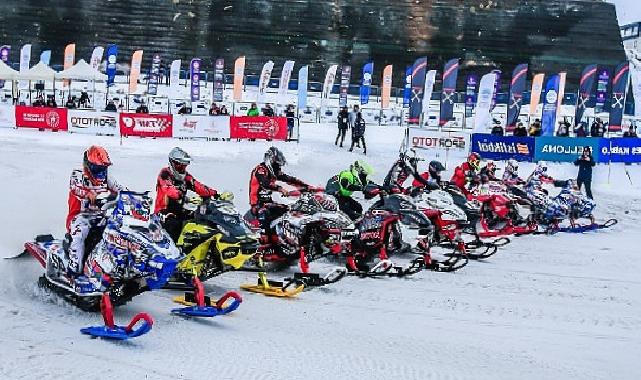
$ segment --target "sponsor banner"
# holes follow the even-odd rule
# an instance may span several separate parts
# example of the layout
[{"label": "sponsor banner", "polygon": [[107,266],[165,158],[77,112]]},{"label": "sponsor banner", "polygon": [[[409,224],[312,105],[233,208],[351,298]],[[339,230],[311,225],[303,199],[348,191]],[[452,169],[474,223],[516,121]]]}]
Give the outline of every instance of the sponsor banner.
[{"label": "sponsor banner", "polygon": [[51,50],[44,50],[46,51],[42,51],[40,57],[40,62],[41,62],[48,66],[50,65],[51,55]]},{"label": "sponsor banner", "polygon": [[510,86],[510,92],[508,108],[507,124],[506,131],[512,131],[515,129],[520,113],[523,97],[523,93],[525,89],[528,68],[528,64],[520,64],[514,69],[512,79]]},{"label": "sponsor banner", "polygon": [[489,134],[472,134],[472,151],[478,153],[483,159],[498,160],[505,160],[514,159],[518,161],[533,161],[535,152],[535,139],[531,137],[496,136]]},{"label": "sponsor banner", "polygon": [[621,131],[622,127],[622,122],[626,92],[629,85],[629,65],[627,61],[621,63],[616,67],[612,81],[612,91],[611,106],[609,116],[609,122],[608,131],[613,132]]},{"label": "sponsor banner", "polygon": [[502,71],[497,69],[495,69],[490,72],[494,74],[495,74],[495,79],[493,96],[491,101],[490,112],[493,111],[496,105],[496,100],[497,96],[500,91],[501,87],[501,79]]},{"label": "sponsor banner", "polygon": [[180,70],[181,64],[181,60],[179,59],[177,60],[173,60],[170,66],[170,76],[169,78],[170,82],[170,86],[174,88],[178,86],[179,86]]},{"label": "sponsor banner", "polygon": [[[74,42],[73,44],[68,44],[65,49],[64,54],[63,69],[66,70],[70,68],[74,65],[75,61],[75,50],[76,46]],[[63,87],[67,87],[71,81],[67,80],[63,80]]]},{"label": "sponsor banner", "polygon": [[476,90],[478,83],[479,78],[477,74],[471,74],[467,76],[466,84],[465,107],[465,117],[470,119],[473,115],[473,111],[476,104]]},{"label": "sponsor banner", "polygon": [[284,103],[287,101],[285,97],[287,93],[288,87],[289,89],[289,84],[294,67],[295,61],[291,60],[287,60],[284,64],[279,83],[279,90],[278,92],[280,101]]},{"label": "sponsor banner", "polygon": [[4,104],[0,104],[0,128],[16,128],[16,113],[14,105]]},{"label": "sponsor banner", "polygon": [[331,92],[334,85],[336,74],[339,65],[331,65],[327,70],[323,86],[321,97],[321,104],[323,100],[328,98]]},{"label": "sponsor banner", "polygon": [[347,65],[343,65],[341,68],[340,86],[339,99],[339,107],[347,107],[347,97],[349,88],[351,73],[351,66]]},{"label": "sponsor banner", "polygon": [[265,91],[270,81],[271,75],[274,65],[273,61],[270,60],[264,64],[261,73],[259,80],[257,99],[257,102],[263,102],[264,100]]},{"label": "sponsor banner", "polygon": [[422,106],[422,110],[424,121],[428,118],[430,105],[437,73],[436,70],[431,70],[427,72],[425,82],[423,98],[424,100]]},{"label": "sponsor banner", "polygon": [[172,137],[173,129],[173,119],[171,114],[151,114],[129,113],[120,113],[119,118],[120,135],[125,136],[156,137]]},{"label": "sponsor banner", "polygon": [[[459,63],[459,59],[452,59],[445,64],[443,75],[443,80],[441,97],[441,101],[439,122],[439,126],[443,126],[449,121],[453,119],[453,111],[455,99],[453,99],[456,94],[456,84],[458,75]],[[430,98],[424,97],[427,101],[429,103],[431,96]]]},{"label": "sponsor banner", "polygon": [[147,92],[151,95],[157,95],[158,86],[160,71],[160,65],[161,59],[160,54],[157,53],[152,56],[152,64],[148,81],[148,88]]},{"label": "sponsor banner", "polygon": [[193,58],[190,63],[190,79],[191,84],[190,91],[190,97],[192,102],[200,101],[200,82],[201,76],[200,78],[201,66],[201,59],[197,58]]},{"label": "sponsor banner", "polygon": [[393,65],[388,65],[384,67],[382,82],[381,104],[381,108],[385,109],[389,107],[391,92],[392,79],[393,71]]},{"label": "sponsor banner", "polygon": [[535,115],[538,106],[540,102],[540,97],[542,92],[544,79],[546,75],[542,73],[540,74],[536,74],[533,78],[532,83],[529,116]]},{"label": "sponsor banner", "polygon": [[[4,45],[0,47],[0,60],[6,64],[9,65],[9,58],[11,47],[8,45]],[[4,88],[5,81],[4,80],[0,80],[0,89]]]},{"label": "sponsor banner", "polygon": [[587,65],[583,71],[580,80],[580,84],[579,95],[575,112],[574,127],[578,126],[582,119],[584,113],[593,91],[594,83],[597,70],[597,65]]},{"label": "sponsor banner", "polygon": [[610,74],[607,68],[600,68],[598,74],[597,86],[596,91],[596,98],[594,114],[604,112],[604,108],[606,100],[608,84],[609,84]]},{"label": "sponsor banner", "polygon": [[600,162],[631,163],[641,163],[641,139],[637,138],[600,138]]},{"label": "sponsor banner", "polygon": [[70,110],[67,112],[68,128],[69,132],[87,134],[102,134],[117,135],[119,134],[118,121],[118,114],[114,112],[95,112],[75,110]]},{"label": "sponsor banner", "polygon": [[474,120],[474,132],[481,133],[488,132],[490,129],[491,120],[490,110],[494,92],[495,90],[496,74],[492,73],[484,75],[481,79],[479,89]]},{"label": "sponsor banner", "polygon": [[131,66],[129,80],[129,92],[132,93],[136,91],[138,83],[138,79],[140,75],[143,56],[143,50],[136,50],[132,55]]},{"label": "sponsor banner", "polygon": [[20,72],[25,72],[29,70],[30,66],[31,53],[31,49],[32,45],[30,44],[25,44],[21,49],[20,62],[20,66],[19,68]]},{"label": "sponsor banner", "polygon": [[466,154],[469,150],[470,144],[470,136],[468,133],[454,132],[440,132],[419,128],[409,128],[410,145],[414,148],[431,152],[445,152],[445,151],[462,153]]},{"label": "sponsor banner", "polygon": [[298,101],[299,117],[301,114],[301,110],[306,109],[307,105],[307,96],[308,78],[308,74],[309,66],[305,65],[299,69],[298,78]]},{"label": "sponsor banner", "polygon": [[406,69],[405,78],[405,83],[403,95],[403,108],[409,108],[410,106],[411,93],[412,88],[411,84],[412,80],[412,66],[408,66]]},{"label": "sponsor banner", "polygon": [[90,59],[90,63],[91,67],[95,70],[98,70],[104,54],[104,47],[100,46],[97,46],[93,49],[92,54]]},{"label": "sponsor banner", "polygon": [[285,140],[287,139],[287,118],[283,117],[251,117],[243,116],[239,117],[233,116],[230,119],[230,138],[242,139]]},{"label": "sponsor banner", "polygon": [[360,101],[361,105],[368,104],[369,100],[370,92],[370,87],[372,82],[372,78],[374,63],[370,62],[363,66],[363,71],[361,84],[360,91]]},{"label": "sponsor banner", "polygon": [[173,118],[173,137],[202,138],[230,138],[230,116],[214,116],[216,117],[203,116],[175,115]]},{"label": "sponsor banner", "polygon": [[218,58],[215,62],[214,74],[213,87],[213,102],[222,102],[224,93],[224,58]]},{"label": "sponsor banner", "polygon": [[559,92],[560,82],[561,78],[560,75],[553,75],[547,82],[542,114],[542,129],[541,136],[553,136],[556,128],[556,122],[558,106]]},{"label": "sponsor banner", "polygon": [[593,156],[596,162],[600,162],[600,139],[595,138],[559,137],[552,137],[543,136],[535,138],[535,161],[574,162],[582,153],[584,146],[590,146]]},{"label": "sponsor banner", "polygon": [[245,56],[239,56],[235,61],[234,69],[233,90],[233,100],[238,102],[242,100],[243,86],[244,73],[245,67]]},{"label": "sponsor banner", "polygon": [[67,108],[47,108],[41,107],[15,106],[15,112],[16,126],[22,128],[33,128],[66,131],[68,126],[67,123]]},{"label": "sponsor banner", "polygon": [[634,100],[634,116],[637,118],[641,118],[641,66],[631,68],[632,93]]},{"label": "sponsor banner", "polygon": [[108,87],[113,85],[114,83],[116,72],[116,65],[118,49],[117,45],[110,45],[107,49],[107,62],[106,66],[107,84]]},{"label": "sponsor banner", "polygon": [[412,68],[411,75],[411,90],[410,109],[408,122],[411,124],[418,124],[422,110],[422,106],[424,91],[426,75],[427,61],[427,57],[417,58]]}]

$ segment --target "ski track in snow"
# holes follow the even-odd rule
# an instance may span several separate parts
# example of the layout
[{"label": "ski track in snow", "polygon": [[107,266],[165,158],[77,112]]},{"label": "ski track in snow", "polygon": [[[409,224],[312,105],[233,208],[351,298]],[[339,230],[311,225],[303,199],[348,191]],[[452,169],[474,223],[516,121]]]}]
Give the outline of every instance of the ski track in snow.
[{"label": "ski track in snow", "polygon": [[[275,379],[292,378],[323,379],[637,379],[641,370],[637,357],[641,349],[641,259],[634,248],[640,241],[638,230],[641,216],[638,187],[632,187],[620,167],[612,167],[610,185],[606,184],[607,167],[598,167],[595,176],[598,219],[618,218],[620,223],[611,229],[582,235],[564,234],[518,237],[487,261],[470,263],[456,274],[423,272],[406,279],[361,279],[349,277],[332,286],[305,292],[296,299],[278,299],[242,292],[244,302],[235,313],[210,320],[189,320],[169,314],[176,291],[159,291],[141,295],[116,311],[117,324],[125,324],[139,311],[149,312],[155,319],[153,332],[143,337],[120,343],[91,339],[78,333],[81,327],[101,323],[101,315],[82,312],[35,285],[41,270],[36,262],[28,258],[0,261],[0,379],[59,379],[89,377],[104,374],[114,378],[183,379]],[[141,139],[120,139],[0,129],[0,170],[3,179],[2,226],[0,230],[0,257],[18,254],[23,242],[42,232],[62,236],[69,173],[80,164],[82,150],[94,142],[107,146],[115,163],[112,171],[121,183],[135,190],[152,189],[158,169],[166,163],[166,153],[177,144],[195,156],[190,171],[204,182],[235,193],[240,212],[246,211],[248,176],[270,143],[205,142]],[[319,185],[360,156],[333,147],[334,127],[303,125],[301,144],[278,143],[289,159],[288,172]],[[381,180],[397,154],[402,130],[369,128],[367,161],[376,169],[375,180]],[[213,295],[236,289],[240,283],[256,281],[252,273],[229,273],[206,282],[206,290]],[[561,178],[574,177],[576,169],[568,165],[551,165],[552,174]],[[312,263],[312,270],[326,271],[339,263],[323,260]],[[635,185],[641,183],[641,169],[629,167]],[[285,276],[291,272],[271,274],[274,279]],[[532,165],[522,164],[523,176]]]}]

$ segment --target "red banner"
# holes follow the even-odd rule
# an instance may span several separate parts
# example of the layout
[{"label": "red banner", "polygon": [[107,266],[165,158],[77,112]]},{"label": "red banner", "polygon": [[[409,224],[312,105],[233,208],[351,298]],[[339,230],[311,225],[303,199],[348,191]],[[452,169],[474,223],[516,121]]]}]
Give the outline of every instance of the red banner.
[{"label": "red banner", "polygon": [[122,136],[158,137],[172,137],[173,131],[173,118],[171,114],[152,114],[130,113],[121,113],[119,121],[120,127],[120,132]]},{"label": "red banner", "polygon": [[33,128],[65,131],[68,129],[67,118],[67,108],[51,108],[39,107],[21,106],[19,105],[15,107],[16,126],[23,128]]},{"label": "red banner", "polygon": [[230,138],[243,139],[286,140],[288,135],[287,126],[287,117],[236,117],[232,116],[230,119]]}]

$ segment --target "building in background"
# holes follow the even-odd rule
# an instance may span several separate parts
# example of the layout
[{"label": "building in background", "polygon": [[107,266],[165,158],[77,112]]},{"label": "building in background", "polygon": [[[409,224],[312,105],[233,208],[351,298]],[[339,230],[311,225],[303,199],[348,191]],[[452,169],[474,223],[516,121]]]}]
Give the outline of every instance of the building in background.
[{"label": "building in background", "polygon": [[620,27],[621,35],[622,40],[624,48],[628,57],[633,57],[637,59],[641,59],[641,22],[636,22],[630,24],[624,25]]}]

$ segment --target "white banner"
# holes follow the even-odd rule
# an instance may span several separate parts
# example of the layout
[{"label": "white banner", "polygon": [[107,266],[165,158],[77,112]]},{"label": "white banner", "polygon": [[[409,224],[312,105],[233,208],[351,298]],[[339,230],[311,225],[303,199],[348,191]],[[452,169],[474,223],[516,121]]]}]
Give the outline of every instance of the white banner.
[{"label": "white banner", "polygon": [[477,103],[475,108],[474,127],[474,133],[482,133],[489,132],[491,125],[491,119],[490,110],[492,103],[493,96],[495,88],[496,74],[490,73],[483,76],[480,82]]},{"label": "white banner", "polygon": [[173,115],[173,137],[194,138],[230,138],[230,116],[200,116],[178,115]]},{"label": "white banner", "polygon": [[409,128],[409,133],[410,147],[414,148],[422,155],[429,159],[438,158],[445,162],[452,159],[453,163],[461,157],[465,157],[469,154],[471,139],[471,134],[464,132],[439,132],[422,128]]},{"label": "white banner", "polygon": [[285,100],[286,93],[287,95],[288,86],[294,66],[295,61],[291,60],[287,60],[284,65],[281,75],[279,85],[279,89],[278,93],[279,97],[279,102],[285,103],[286,99]]},{"label": "white banner", "polygon": [[436,74],[437,74],[436,70],[430,70],[426,75],[424,90],[423,100],[422,107],[422,112],[426,117],[429,113],[429,106],[433,91],[434,84],[436,79]]},{"label": "white banner", "polygon": [[69,132],[74,133],[101,135],[119,135],[118,113],[114,112],[102,112],[74,110],[67,111],[68,127]]},{"label": "white banner", "polygon": [[15,111],[15,106],[8,104],[0,104],[0,128],[16,128]]},{"label": "white banner", "polygon": [[259,80],[257,99],[259,103],[264,101],[265,90],[269,83],[274,64],[273,61],[270,60],[263,66]]},{"label": "white banner", "polygon": [[104,54],[104,47],[100,46],[96,46],[93,50],[90,60],[90,64],[91,66],[94,70],[98,70]]},{"label": "white banner", "polygon": [[170,87],[175,88],[179,86],[180,69],[181,65],[181,60],[175,60],[171,62],[170,71]]},{"label": "white banner", "polygon": [[326,74],[325,80],[324,82],[321,100],[321,102],[329,97],[329,93],[330,94],[334,84],[338,65],[331,65]]},{"label": "white banner", "polygon": [[635,118],[641,118],[641,66],[635,66],[630,68],[631,74],[632,90],[635,103]]}]

